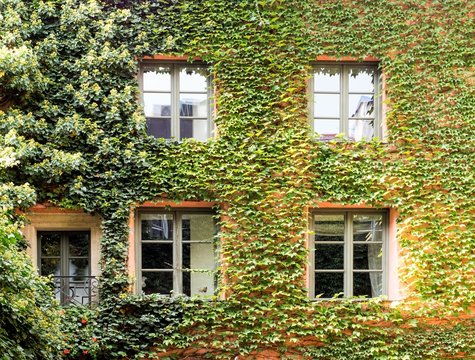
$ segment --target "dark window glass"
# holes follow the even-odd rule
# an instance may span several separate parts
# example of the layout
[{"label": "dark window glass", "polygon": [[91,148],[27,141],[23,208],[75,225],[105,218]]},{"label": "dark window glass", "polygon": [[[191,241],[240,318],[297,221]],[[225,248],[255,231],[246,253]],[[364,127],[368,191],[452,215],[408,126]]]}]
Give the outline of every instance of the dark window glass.
[{"label": "dark window glass", "polygon": [[173,220],[168,218],[164,217],[162,219],[142,220],[142,240],[173,240]]},{"label": "dark window glass", "polygon": [[173,269],[173,243],[159,244],[152,244],[142,243],[142,269]]},{"label": "dark window glass", "polygon": [[169,118],[148,118],[147,120],[147,124],[148,134],[158,138],[171,138],[171,119]]},{"label": "dark window glass", "polygon": [[353,272],[353,296],[359,296],[376,297],[382,295],[382,272]]},{"label": "dark window glass", "polygon": [[169,295],[173,290],[173,272],[152,272],[142,271],[142,289],[145,294],[157,293]]},{"label": "dark window glass", "polygon": [[315,244],[315,269],[344,269],[344,248],[343,244]]},{"label": "dark window glass", "polygon": [[[344,288],[343,284],[344,274],[342,273],[323,273],[317,272],[319,273],[315,273],[315,295],[317,296],[321,294],[323,298],[330,298],[339,293],[344,293]],[[338,296],[341,297],[342,295]]]}]

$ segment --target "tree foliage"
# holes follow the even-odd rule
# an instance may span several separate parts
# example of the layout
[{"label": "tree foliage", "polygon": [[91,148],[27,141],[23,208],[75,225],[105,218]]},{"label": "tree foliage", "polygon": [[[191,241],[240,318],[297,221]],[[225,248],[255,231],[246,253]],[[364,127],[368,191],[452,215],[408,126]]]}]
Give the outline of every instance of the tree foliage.
[{"label": "tree foliage", "polygon": [[[1,2],[0,81],[2,102],[0,120],[3,162],[8,165],[0,174],[9,189],[29,183],[40,200],[96,212],[103,216],[102,297],[109,305],[128,292],[127,257],[129,208],[146,200],[210,200],[222,204],[218,211],[221,219],[221,251],[223,258],[221,293],[227,293],[227,302],[195,305],[196,339],[172,336],[168,346],[203,345],[224,358],[269,348],[284,349],[308,335],[323,343],[356,347],[370,340],[364,356],[396,356],[387,347],[392,340],[405,338],[396,331],[382,331],[366,323],[390,320],[393,327],[401,321],[399,315],[374,305],[309,303],[304,282],[308,253],[305,245],[308,225],[303,210],[314,201],[331,201],[343,204],[363,203],[377,207],[395,207],[400,213],[398,237],[402,248],[403,274],[408,296],[401,306],[418,314],[441,315],[466,311],[475,301],[475,241],[473,155],[475,117],[473,35],[475,3],[465,0],[431,1],[346,1],[209,0],[191,1],[5,0]],[[343,140],[323,143],[313,140],[308,123],[307,83],[311,66],[318,55],[364,59],[368,54],[379,59],[385,82],[387,138],[355,143]],[[157,54],[186,55],[209,63],[214,77],[217,137],[203,144],[194,140],[168,141],[147,137],[136,78],[141,57]],[[413,343],[429,345],[418,337],[434,335],[431,331],[418,333]],[[470,353],[469,342],[457,348]],[[316,350],[313,356],[323,356],[325,350]],[[442,343],[432,353],[441,353]],[[351,343],[344,339],[351,332]],[[145,344],[153,350],[156,343]]]}]

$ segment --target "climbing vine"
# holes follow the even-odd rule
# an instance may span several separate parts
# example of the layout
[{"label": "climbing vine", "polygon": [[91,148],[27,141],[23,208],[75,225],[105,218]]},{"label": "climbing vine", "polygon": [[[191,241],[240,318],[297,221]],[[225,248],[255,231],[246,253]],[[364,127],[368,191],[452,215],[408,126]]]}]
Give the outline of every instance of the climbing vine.
[{"label": "climbing vine", "polygon": [[[206,349],[213,357],[254,356],[269,350],[282,357],[302,355],[315,358],[349,358],[340,354],[359,354],[359,358],[428,358],[448,356],[447,351],[469,356],[474,353],[472,340],[459,343],[455,334],[473,331],[473,321],[447,325],[441,330],[448,341],[430,342],[435,330],[416,325],[413,316],[444,316],[467,312],[475,300],[475,181],[472,169],[475,158],[475,57],[473,44],[475,4],[467,0],[382,0],[294,1],[262,0],[138,1],[100,0],[33,1],[5,0],[0,2],[0,129],[4,146],[19,152],[19,160],[1,172],[2,181],[18,185],[28,183],[35,189],[39,202],[49,201],[64,207],[75,207],[102,215],[101,306],[97,312],[97,326],[105,331],[88,356],[137,356],[169,349],[194,347]],[[398,237],[401,248],[401,276],[408,296],[396,312],[377,301],[310,302],[304,280],[308,260],[306,208],[316,200],[394,208],[399,212]],[[220,295],[226,295],[226,301],[179,301],[130,297],[127,269],[128,224],[130,208],[146,201],[175,200],[207,200],[219,203],[221,270]],[[309,128],[307,84],[313,63],[320,54],[335,58],[351,57],[361,61],[369,56],[376,57],[384,77],[386,138],[367,142],[315,141]],[[141,58],[158,54],[188,56],[208,63],[213,77],[217,137],[204,143],[188,139],[178,142],[149,137],[140,103],[137,76]],[[155,324],[178,324],[175,331],[157,331],[156,338],[140,335],[146,327],[139,313]],[[135,335],[129,341],[118,337],[124,329]],[[131,321],[119,320],[129,313]]]}]

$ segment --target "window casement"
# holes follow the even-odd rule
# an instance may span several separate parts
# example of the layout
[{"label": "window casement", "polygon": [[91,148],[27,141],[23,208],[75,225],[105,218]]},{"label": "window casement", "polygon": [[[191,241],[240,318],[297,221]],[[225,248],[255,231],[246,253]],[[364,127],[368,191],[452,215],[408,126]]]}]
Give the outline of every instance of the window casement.
[{"label": "window casement", "polygon": [[181,62],[149,61],[141,63],[140,78],[141,98],[147,122],[147,130],[148,134],[158,138],[173,139],[180,140],[186,138],[193,138],[205,142],[211,135],[212,130],[210,93],[211,89],[209,69],[204,65]]},{"label": "window casement", "polygon": [[314,211],[311,216],[312,231],[311,252],[311,265],[310,294],[311,298],[353,297],[365,296],[369,298],[387,295],[387,259],[388,211],[360,210],[349,211],[341,210]]},{"label": "window casement", "polygon": [[350,141],[370,140],[375,137],[382,138],[381,112],[382,114],[381,96],[380,73],[376,64],[352,63],[314,63],[310,85],[310,113],[312,129],[317,134],[319,140],[331,140],[338,134],[342,134]]},{"label": "window casement", "polygon": [[91,303],[97,289],[96,281],[94,277],[90,276],[91,272],[90,263],[90,231],[38,231],[37,235],[38,243],[38,265],[40,275],[47,276],[52,275],[54,282],[56,299],[62,304],[78,304],[85,305]]},{"label": "window casement", "polygon": [[209,211],[190,210],[186,211],[154,211],[140,212],[138,217],[139,221],[139,240],[138,263],[141,269],[138,273],[138,290],[146,294],[157,293],[169,295],[174,294],[209,296],[213,295],[216,287],[215,274],[216,267],[215,240],[217,228],[213,213]]}]

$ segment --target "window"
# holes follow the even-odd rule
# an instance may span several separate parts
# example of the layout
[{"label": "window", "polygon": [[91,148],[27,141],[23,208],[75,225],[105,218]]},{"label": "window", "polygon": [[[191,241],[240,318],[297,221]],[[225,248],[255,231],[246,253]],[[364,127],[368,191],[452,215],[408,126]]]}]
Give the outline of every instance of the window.
[{"label": "window", "polygon": [[173,139],[193,138],[204,142],[211,136],[210,103],[210,76],[207,68],[201,65],[194,65],[183,63],[150,62],[141,65],[141,82],[142,98],[147,124],[148,134],[160,138]]},{"label": "window", "polygon": [[311,83],[311,113],[313,130],[318,133],[320,140],[329,140],[341,133],[347,138],[354,141],[369,140],[382,135],[380,120],[381,114],[381,107],[379,83],[379,73],[376,65],[352,64],[316,64],[313,69],[313,77]]},{"label": "window", "polygon": [[139,282],[141,290],[145,293],[177,294],[211,296],[214,292],[215,286],[214,271],[216,267],[214,241],[216,226],[212,213],[193,211],[169,211],[160,213],[143,213],[139,214],[140,228],[140,260],[141,268]]},{"label": "window", "polygon": [[358,296],[376,297],[387,293],[386,284],[386,274],[387,220],[388,214],[384,211],[320,211],[313,213],[313,229],[314,237],[311,262],[313,266],[311,286],[311,297],[320,296],[324,298],[330,298],[337,294],[347,297]]},{"label": "window", "polygon": [[93,299],[97,286],[95,282],[95,278],[90,276],[90,233],[86,231],[70,231],[66,232],[50,231],[42,231],[38,232],[39,270],[40,274],[45,276],[52,275],[54,279],[56,298],[63,304],[73,303],[82,305],[89,304]]}]

